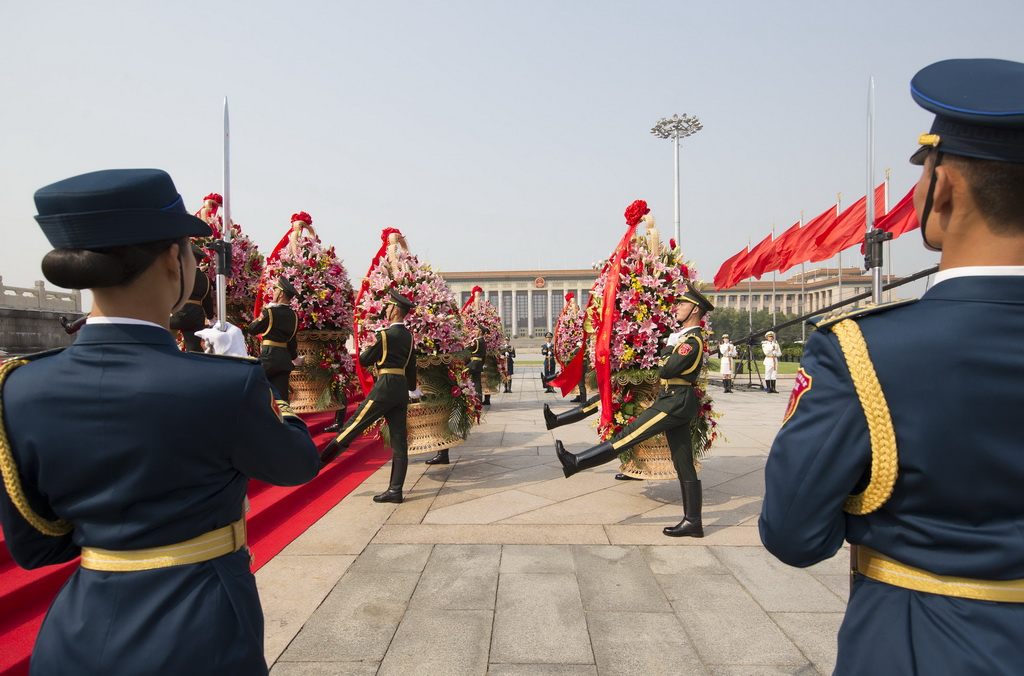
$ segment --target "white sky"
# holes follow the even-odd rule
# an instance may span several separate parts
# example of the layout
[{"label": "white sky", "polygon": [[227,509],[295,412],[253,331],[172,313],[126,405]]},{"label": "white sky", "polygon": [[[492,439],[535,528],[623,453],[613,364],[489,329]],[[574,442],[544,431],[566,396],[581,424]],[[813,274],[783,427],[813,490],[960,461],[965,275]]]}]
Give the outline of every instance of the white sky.
[{"label": "white sky", "polygon": [[[876,81],[876,183],[891,166],[891,204],[910,190],[919,172],[906,161],[932,118],[909,98],[909,80],[920,67],[945,58],[990,57],[1020,60],[1024,5],[1020,0],[805,1],[696,3],[682,0],[348,1],[145,2],[5,0],[0,7],[0,225],[0,274],[8,285],[31,286],[48,245],[33,219],[35,189],[72,175],[106,168],[155,167],[169,171],[192,212],[208,192],[221,192],[222,99],[229,96],[232,127],[232,209],[234,218],[267,254],[298,210],[309,211],[323,240],[336,246],[355,281],[363,275],[385,226],[405,232],[413,252],[443,271],[588,267],[606,256],[624,231],[623,209],[635,199],[647,199],[667,240],[673,228],[673,144],[648,134],[656,119],[682,113],[699,116],[705,129],[681,143],[682,247],[706,280],[747,243],[816,215],[834,203],[838,191],[849,205],[867,192],[866,115],[869,77]],[[912,232],[893,244],[894,272],[905,275],[938,262]],[[843,263],[858,266],[863,259],[850,254]]]}]

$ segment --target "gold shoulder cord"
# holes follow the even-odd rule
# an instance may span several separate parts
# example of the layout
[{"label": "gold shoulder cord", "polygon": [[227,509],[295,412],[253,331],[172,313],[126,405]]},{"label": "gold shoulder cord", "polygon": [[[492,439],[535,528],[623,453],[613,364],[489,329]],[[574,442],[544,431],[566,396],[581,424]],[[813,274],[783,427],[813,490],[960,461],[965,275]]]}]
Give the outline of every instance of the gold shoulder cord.
[{"label": "gold shoulder cord", "polygon": [[843,507],[845,512],[856,515],[868,514],[880,508],[891,496],[898,470],[898,457],[894,430],[888,406],[869,355],[866,343],[858,326],[854,321],[847,319],[829,327],[837,337],[844,355],[867,421],[872,450],[871,473],[869,484],[861,494],[848,496]]},{"label": "gold shoulder cord", "polygon": [[16,368],[29,362],[26,360],[9,360],[0,364],[0,466],[6,491],[12,502],[28,523],[41,533],[52,536],[62,536],[68,534],[73,529],[73,525],[63,520],[48,521],[32,510],[25,496],[12,452],[2,420],[3,411],[2,392],[3,385],[8,375]]}]

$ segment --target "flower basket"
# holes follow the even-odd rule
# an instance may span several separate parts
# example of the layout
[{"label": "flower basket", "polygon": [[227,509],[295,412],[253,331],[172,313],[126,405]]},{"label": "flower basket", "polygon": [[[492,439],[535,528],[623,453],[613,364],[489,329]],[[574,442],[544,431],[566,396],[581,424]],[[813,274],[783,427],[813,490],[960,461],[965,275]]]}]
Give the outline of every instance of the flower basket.
[{"label": "flower basket", "polygon": [[[346,378],[339,378],[338,373],[351,373],[351,362],[344,366],[334,361],[352,360],[344,348],[348,335],[347,331],[325,331],[307,330],[297,332],[298,355],[305,358],[302,366],[291,373],[289,383],[292,390],[291,409],[298,413],[306,413],[337,410],[344,407],[346,398],[344,392]],[[325,362],[331,365],[327,367],[322,366]]]},{"label": "flower basket", "polygon": [[450,429],[448,422],[451,414],[451,405],[434,400],[409,404],[407,418],[407,428],[408,450],[409,454],[432,453],[459,445],[466,440]]}]

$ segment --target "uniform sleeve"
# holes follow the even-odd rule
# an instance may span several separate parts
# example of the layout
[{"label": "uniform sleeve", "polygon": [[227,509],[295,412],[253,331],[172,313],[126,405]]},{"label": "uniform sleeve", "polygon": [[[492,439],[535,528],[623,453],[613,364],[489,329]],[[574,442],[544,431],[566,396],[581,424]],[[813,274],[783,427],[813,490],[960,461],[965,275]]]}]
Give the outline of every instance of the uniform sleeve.
[{"label": "uniform sleeve", "polygon": [[[13,560],[22,568],[32,569],[73,560],[80,554],[80,549],[72,542],[73,532],[60,536],[51,536],[42,533],[27,522],[12,502],[6,491],[0,488],[0,521],[3,531],[5,544]],[[30,506],[38,514],[48,520],[55,520],[55,516],[47,506],[45,500],[36,489],[22,478],[22,487]]]},{"label": "uniform sleeve", "polygon": [[662,357],[659,372],[659,377],[665,379],[676,378],[691,374],[695,370],[700,368],[703,357],[703,342],[696,332],[690,332],[674,347],[669,355]]},{"label": "uniform sleeve", "polygon": [[270,384],[261,368],[251,368],[245,387],[236,421],[232,462],[239,471],[247,476],[273,485],[290,486],[299,485],[313,479],[319,471],[319,454],[304,422],[287,408],[276,403]]},{"label": "uniform sleeve", "polygon": [[762,542],[771,553],[789,565],[806,567],[833,556],[843,544],[846,532],[846,515],[841,508],[847,496],[855,492],[870,467],[870,444],[865,417],[837,340],[833,334],[820,330],[811,335],[800,366],[810,383],[803,389],[795,388],[789,404],[789,415],[775,439],[765,466],[765,491],[759,525]]},{"label": "uniform sleeve", "polygon": [[206,274],[201,272],[202,276],[205,281],[207,287],[207,291],[202,300],[202,305],[206,319],[211,319],[215,316],[214,307],[215,287],[210,281]]},{"label": "uniform sleeve", "polygon": [[418,376],[417,371],[416,354],[414,349],[410,356],[409,361],[406,367],[405,375],[407,382],[408,388],[411,392],[417,389],[417,382]]},{"label": "uniform sleeve", "polygon": [[290,357],[294,361],[298,356],[298,344],[297,337],[293,336],[287,343]]},{"label": "uniform sleeve", "polygon": [[367,368],[377,363],[384,354],[384,331],[378,331],[376,337],[376,343],[365,348],[359,355],[359,362],[362,367]]},{"label": "uniform sleeve", "polygon": [[246,330],[250,335],[256,335],[264,333],[267,329],[269,325],[268,308],[263,308],[260,317],[258,318],[249,325]]}]

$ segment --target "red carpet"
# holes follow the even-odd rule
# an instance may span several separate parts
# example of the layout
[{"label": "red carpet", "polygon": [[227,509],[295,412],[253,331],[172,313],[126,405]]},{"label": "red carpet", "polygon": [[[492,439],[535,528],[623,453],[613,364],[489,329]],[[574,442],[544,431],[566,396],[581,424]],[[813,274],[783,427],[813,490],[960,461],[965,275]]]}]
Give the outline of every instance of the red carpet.
[{"label": "red carpet", "polygon": [[[248,492],[251,506],[248,516],[248,539],[255,558],[254,571],[259,569],[345,497],[390,458],[390,451],[377,439],[362,437],[312,481],[300,487],[278,487],[251,480]],[[28,673],[28,660],[38,631],[50,602],[77,566],[77,561],[35,570],[22,570],[11,559],[0,533],[0,676],[21,676]],[[317,447],[323,447],[332,438],[322,430],[333,422],[333,412],[303,415]],[[350,416],[355,406],[353,402],[348,412]]]}]

